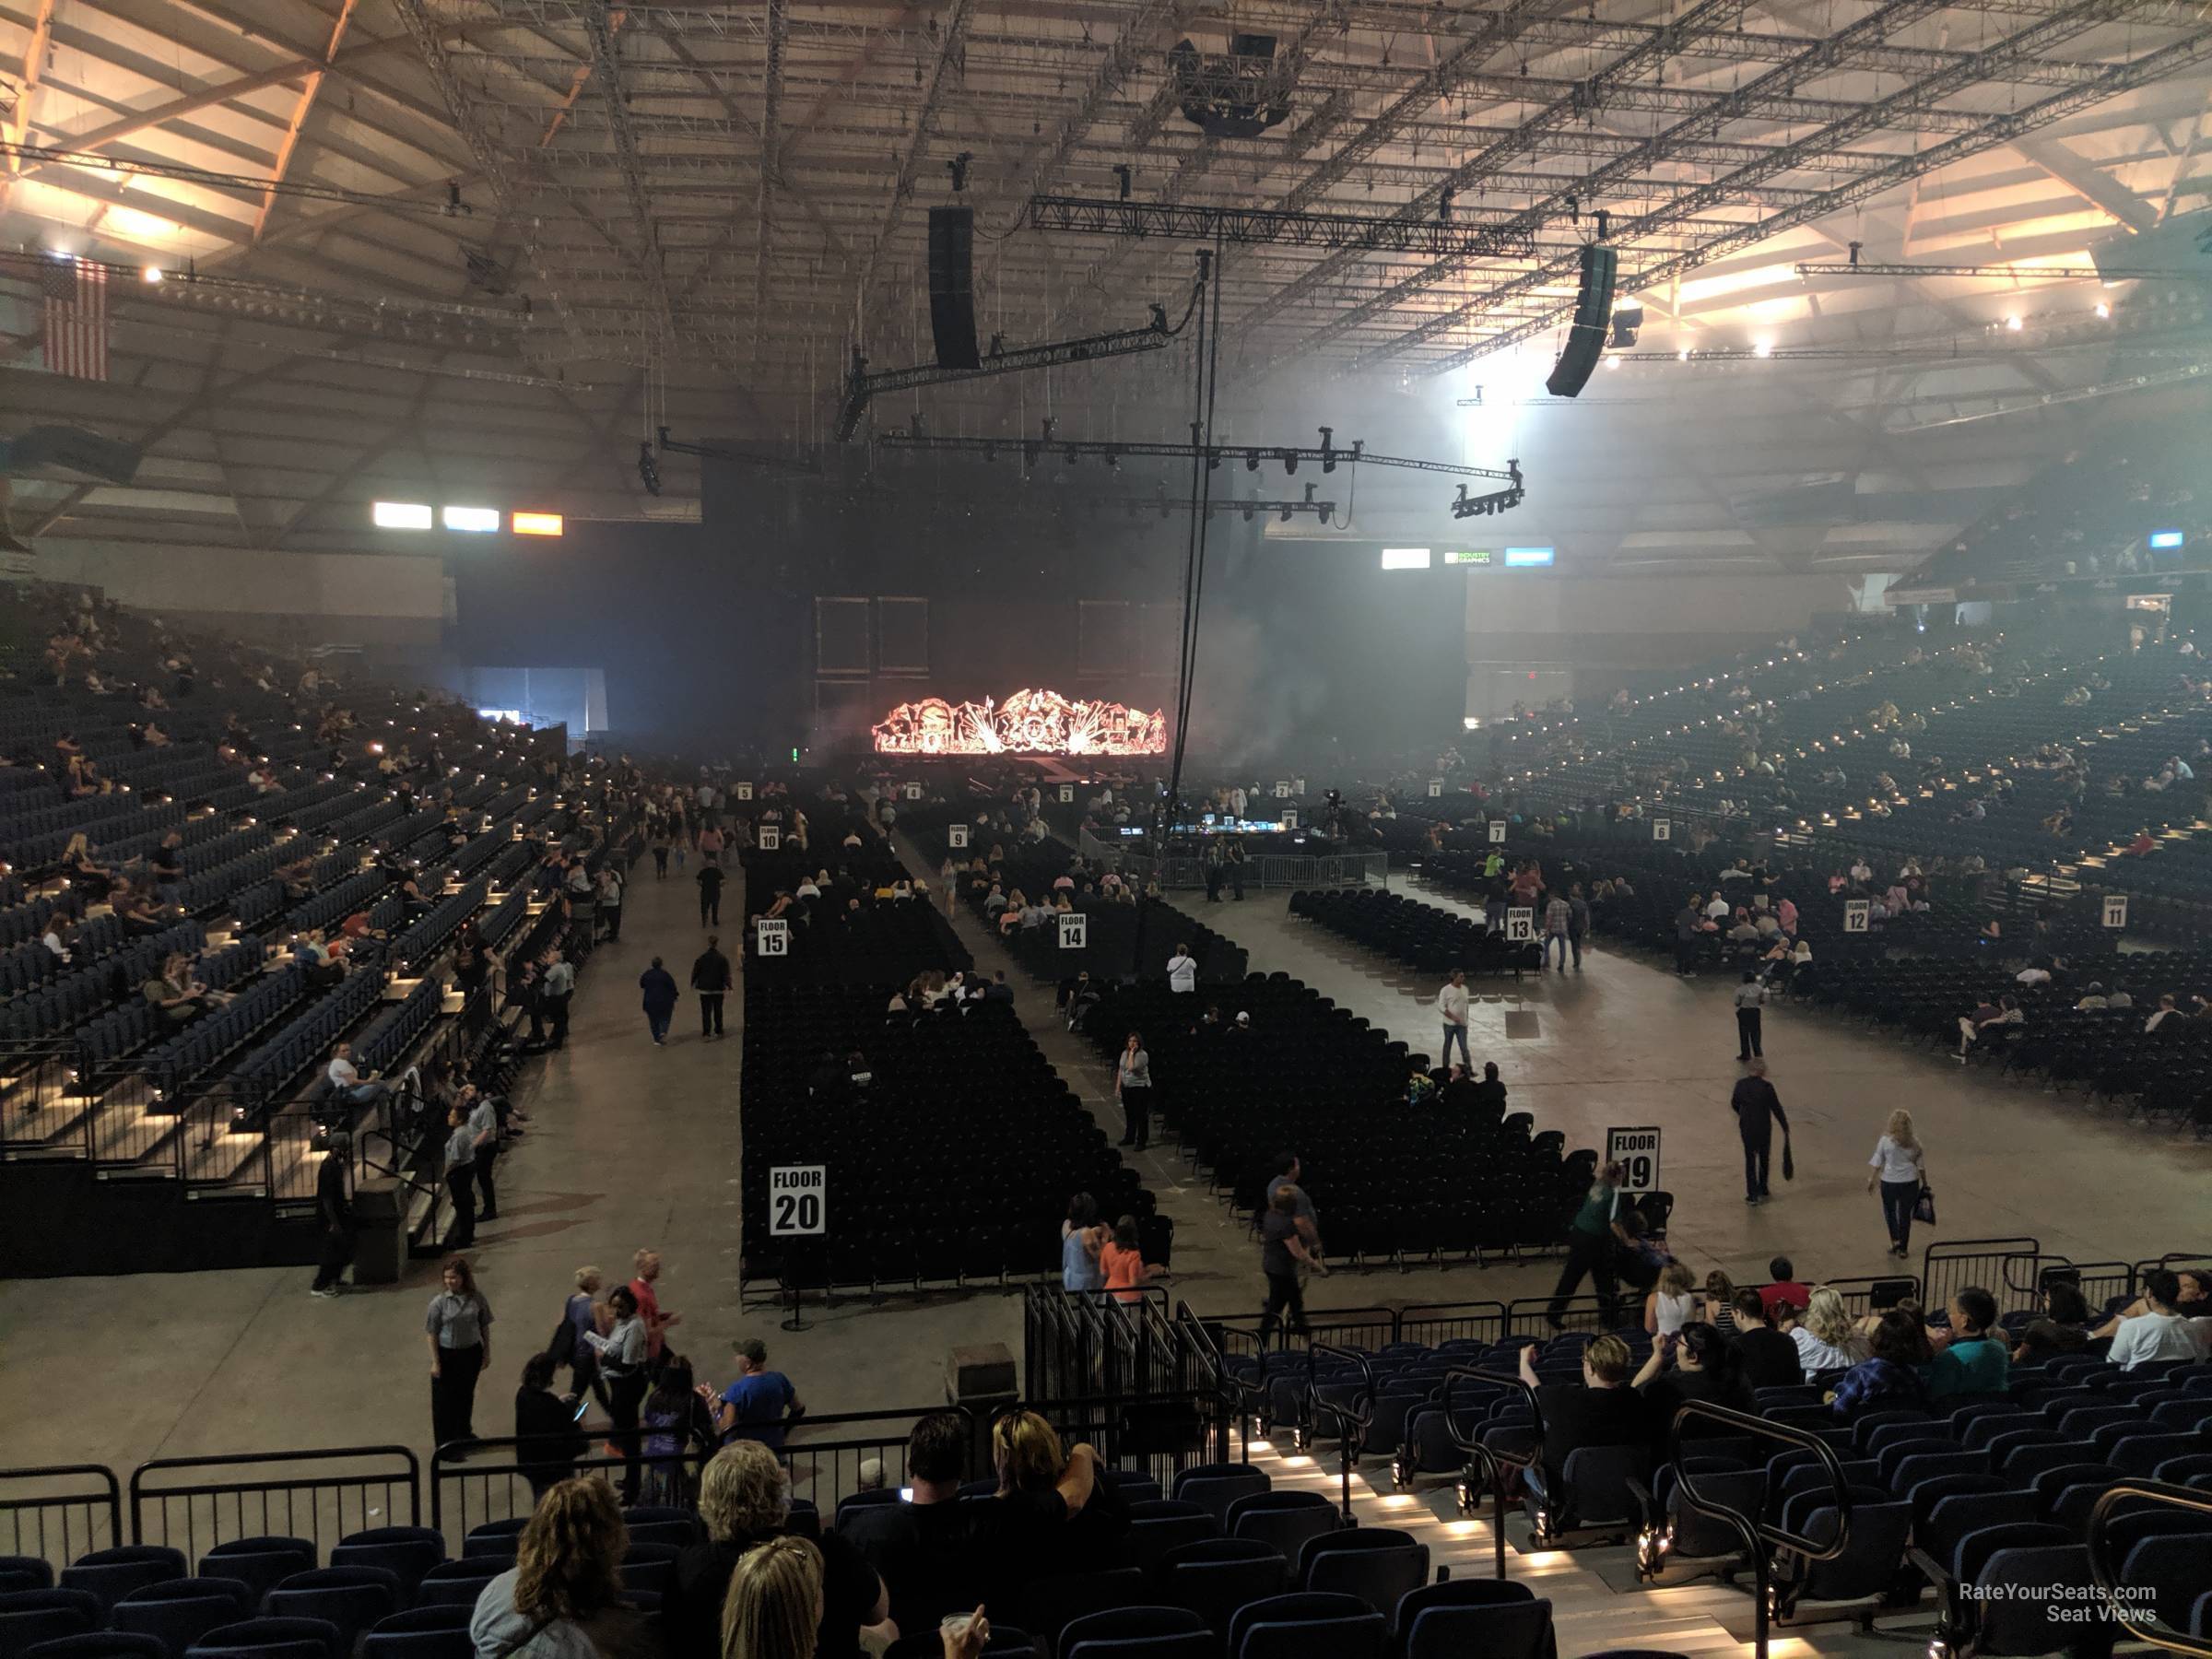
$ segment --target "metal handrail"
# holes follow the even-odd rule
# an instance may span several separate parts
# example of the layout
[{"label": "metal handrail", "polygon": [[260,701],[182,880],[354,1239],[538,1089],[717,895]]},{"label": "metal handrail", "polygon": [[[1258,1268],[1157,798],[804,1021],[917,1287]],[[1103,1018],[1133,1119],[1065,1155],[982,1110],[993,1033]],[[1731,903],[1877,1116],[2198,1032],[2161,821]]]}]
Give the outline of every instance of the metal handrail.
[{"label": "metal handrail", "polygon": [[[1493,1543],[1496,1578],[1505,1580],[1505,1509],[1502,1474],[1505,1467],[1527,1468],[1541,1461],[1544,1442],[1543,1413],[1535,1391],[1516,1373],[1502,1373],[1466,1367],[1453,1369],[1445,1374],[1442,1405],[1446,1435],[1469,1462],[1460,1482],[1459,1500],[1462,1512],[1471,1512],[1475,1502],[1474,1488],[1467,1477],[1475,1474],[1488,1486],[1493,1497]],[[1453,1409],[1454,1394],[1461,1379],[1522,1391],[1527,1399],[1532,1418],[1533,1441],[1526,1456],[1503,1453],[1459,1432]]]},{"label": "metal handrail", "polygon": [[[1691,1399],[1679,1406],[1669,1428],[1668,1460],[1676,1469],[1677,1489],[1695,1512],[1728,1524],[1742,1542],[1754,1575],[1755,1650],[1759,1659],[1767,1659],[1770,1644],[1771,1565],[1768,1549],[1787,1550],[1812,1561],[1831,1560],[1842,1555],[1849,1542],[1852,1503],[1850,1488],[1832,1449],[1813,1432],[1707,1401]],[[1700,1493],[1683,1464],[1682,1427],[1696,1418],[1706,1419],[1739,1432],[1815,1453],[1832,1488],[1838,1517],[1835,1538],[1827,1543],[1793,1534]]]},{"label": "metal handrail", "polygon": [[2092,1574],[2099,1589],[2108,1600],[2114,1618],[2129,1637],[2172,1652],[2201,1656],[2212,1656],[2212,1641],[2178,1631],[2158,1620],[2154,1612],[2148,1625],[2132,1621],[2129,1600],[2118,1594],[2123,1585],[2112,1561],[2104,1525],[2121,1500],[2136,1498],[2197,1513],[2212,1516],[2212,1494],[2171,1483],[2124,1477],[2099,1494],[2088,1519],[2087,1539]]},{"label": "metal handrail", "polygon": [[[1372,1364],[1365,1352],[1318,1343],[1308,1347],[1306,1401],[1309,1417],[1324,1413],[1335,1419],[1339,1448],[1342,1513],[1347,1524],[1353,1522],[1350,1482],[1357,1460],[1374,1416],[1375,1383]],[[1361,1382],[1348,1408],[1323,1399],[1315,1375],[1315,1357],[1324,1355],[1358,1365]]]},{"label": "metal handrail", "polygon": [[1210,1381],[1218,1407],[1224,1418],[1221,1449],[1226,1454],[1229,1445],[1227,1420],[1232,1418],[1244,1444],[1242,1461],[1249,1461],[1252,1411],[1259,1391],[1231,1371],[1219,1346],[1214,1340],[1207,1323],[1192,1310],[1187,1300],[1178,1300],[1175,1317],[1177,1328],[1184,1332],[1194,1352],[1203,1376]]}]

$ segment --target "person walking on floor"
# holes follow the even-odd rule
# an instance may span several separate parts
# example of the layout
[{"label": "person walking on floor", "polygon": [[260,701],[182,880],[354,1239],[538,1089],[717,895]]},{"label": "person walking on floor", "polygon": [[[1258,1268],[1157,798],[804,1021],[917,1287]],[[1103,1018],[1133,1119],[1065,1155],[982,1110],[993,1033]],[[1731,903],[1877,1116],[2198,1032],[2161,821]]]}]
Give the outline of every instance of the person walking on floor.
[{"label": "person walking on floor", "polygon": [[1768,995],[1768,986],[1759,980],[1756,971],[1745,970],[1734,997],[1739,1042],[1739,1063],[1746,1063],[1763,1054],[1761,1043],[1762,1008]]},{"label": "person walking on floor", "polygon": [[340,1131],[330,1135],[324,1157],[317,1171],[317,1213],[324,1230],[322,1253],[310,1293],[321,1298],[335,1298],[341,1292],[343,1273],[351,1261],[355,1248],[355,1227],[348,1190],[351,1136]]},{"label": "person walking on floor", "polygon": [[489,1305],[477,1288],[468,1258],[453,1253],[441,1265],[441,1288],[429,1301],[426,1320],[426,1340],[429,1352],[434,1446],[474,1440],[473,1406],[477,1378],[489,1360],[489,1326],[494,1317]]},{"label": "person walking on floor", "polygon": [[651,1382],[645,1324],[639,1314],[638,1300],[628,1285],[617,1286],[607,1299],[616,1322],[609,1334],[582,1333],[583,1339],[598,1356],[599,1376],[606,1385],[614,1441],[625,1463],[621,1487],[624,1504],[636,1501],[641,1479],[639,1426],[641,1407]]},{"label": "person walking on floor", "polygon": [[671,835],[667,820],[664,818],[657,819],[651,838],[653,854],[655,865],[655,880],[661,880],[666,877],[671,846]]},{"label": "person walking on floor", "polygon": [[474,1246],[476,1217],[474,1167],[477,1146],[477,1132],[471,1123],[466,1104],[457,1101],[451,1109],[448,1119],[449,1135],[444,1152],[444,1178],[453,1211],[453,1221],[446,1246],[454,1252]]},{"label": "person walking on floor", "polygon": [[1454,1040],[1458,1043],[1461,1061],[1472,1068],[1467,1041],[1469,997],[1464,971],[1453,971],[1446,985],[1440,990],[1435,1003],[1443,1025],[1441,1063],[1449,1067]]},{"label": "person walking on floor", "polygon": [[1540,960],[1545,971],[1549,971],[1556,947],[1558,969],[1563,972],[1567,970],[1570,939],[1571,929],[1571,909],[1566,899],[1555,891],[1547,903],[1544,915],[1544,935]]},{"label": "person walking on floor", "polygon": [[673,976],[665,970],[662,958],[655,956],[639,981],[642,1007],[654,1046],[664,1045],[680,994]]},{"label": "person walking on floor", "polygon": [[1926,1179],[1924,1147],[1918,1143],[1911,1113],[1904,1109],[1893,1111],[1868,1162],[1871,1171],[1866,1190],[1873,1193],[1878,1182],[1882,1211],[1891,1240],[1889,1254],[1902,1258],[1908,1256],[1911,1230],[1920,1194]]},{"label": "person walking on floor", "polygon": [[695,877],[700,888],[700,921],[701,925],[719,925],[719,904],[724,876],[719,865],[712,861],[703,862]]},{"label": "person walking on floor", "polygon": [[1617,1161],[1603,1166],[1570,1226],[1567,1256],[1547,1314],[1548,1322],[1554,1329],[1562,1328],[1569,1298],[1575,1294],[1586,1275],[1600,1302],[1602,1322],[1608,1330],[1618,1322],[1618,1287],[1612,1261],[1616,1248],[1630,1248],[1631,1241],[1614,1216],[1615,1199],[1623,1167]]},{"label": "person walking on floor", "polygon": [[1578,972],[1582,967],[1583,936],[1589,932],[1591,921],[1590,908],[1580,882],[1571,885],[1568,901],[1570,917],[1568,935],[1574,968]]},{"label": "person walking on floor", "polygon": [[1259,1332],[1259,1345],[1264,1354],[1280,1320],[1287,1335],[1311,1340],[1311,1333],[1303,1305],[1299,1269],[1301,1265],[1326,1277],[1328,1270],[1324,1261],[1308,1244],[1300,1226],[1298,1188],[1288,1182],[1278,1182],[1272,1190],[1267,1209],[1262,1217],[1262,1268],[1267,1287]]},{"label": "person walking on floor", "polygon": [[1124,1116],[1124,1131],[1119,1144],[1140,1151],[1147,1149],[1151,1090],[1148,1053],[1143,1047],[1140,1033],[1129,1032],[1124,1052],[1117,1058],[1115,1088]]},{"label": "person walking on floor", "polygon": [[1746,1203],[1762,1204],[1770,1198],[1769,1171],[1772,1127],[1778,1122],[1787,1141],[1789,1124],[1775,1090],[1767,1077],[1767,1065],[1761,1057],[1748,1060],[1748,1075],[1735,1083],[1730,1103],[1737,1118],[1745,1162]]},{"label": "person walking on floor", "polygon": [[550,1029],[547,1045],[553,1051],[564,1048],[568,1031],[571,1002],[575,986],[576,970],[557,946],[550,953],[551,959],[543,975],[541,999]]},{"label": "person walking on floor", "polygon": [[704,951],[695,960],[690,970],[689,985],[698,996],[700,1009],[702,1038],[720,1038],[724,1033],[723,1019],[724,997],[732,983],[731,961],[718,950],[718,935],[710,935]]}]

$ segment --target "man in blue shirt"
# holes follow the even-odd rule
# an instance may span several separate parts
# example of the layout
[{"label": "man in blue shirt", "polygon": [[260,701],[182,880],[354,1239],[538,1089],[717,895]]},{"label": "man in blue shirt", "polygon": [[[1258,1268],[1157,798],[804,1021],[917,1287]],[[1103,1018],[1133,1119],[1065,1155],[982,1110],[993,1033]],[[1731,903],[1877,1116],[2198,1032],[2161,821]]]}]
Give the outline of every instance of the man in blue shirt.
[{"label": "man in blue shirt", "polygon": [[714,1418],[725,1442],[755,1440],[773,1451],[782,1451],[787,1427],[806,1410],[784,1374],[767,1369],[768,1353],[764,1342],[750,1338],[735,1341],[733,1347],[740,1364],[740,1375],[722,1394]]}]

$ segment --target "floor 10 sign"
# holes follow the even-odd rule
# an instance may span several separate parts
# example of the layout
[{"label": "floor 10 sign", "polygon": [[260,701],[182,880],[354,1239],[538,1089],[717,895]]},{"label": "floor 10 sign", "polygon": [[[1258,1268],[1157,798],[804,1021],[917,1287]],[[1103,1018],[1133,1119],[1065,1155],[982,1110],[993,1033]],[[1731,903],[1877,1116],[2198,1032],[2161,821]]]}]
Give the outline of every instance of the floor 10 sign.
[{"label": "floor 10 sign", "polygon": [[771,1166],[770,1195],[771,1236],[803,1236],[826,1234],[826,1166]]}]

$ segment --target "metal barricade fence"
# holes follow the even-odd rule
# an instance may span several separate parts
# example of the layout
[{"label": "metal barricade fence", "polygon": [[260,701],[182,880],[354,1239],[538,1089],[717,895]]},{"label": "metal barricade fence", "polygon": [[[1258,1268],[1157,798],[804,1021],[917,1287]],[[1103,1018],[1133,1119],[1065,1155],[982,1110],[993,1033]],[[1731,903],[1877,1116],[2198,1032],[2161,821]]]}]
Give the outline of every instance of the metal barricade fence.
[{"label": "metal barricade fence", "polygon": [[372,1446],[232,1454],[216,1457],[156,1459],[135,1468],[128,1484],[131,1543],[173,1546],[193,1561],[217,1545],[250,1536],[280,1535],[308,1539],[320,1554],[349,1534],[375,1526],[420,1523],[419,1464],[415,1453],[402,1446]]},{"label": "metal barricade fence", "polygon": [[0,1554],[42,1559],[57,1571],[79,1556],[125,1542],[120,1482],[110,1469],[99,1465],[65,1465],[0,1471]]},{"label": "metal barricade fence", "polygon": [[[1309,854],[1258,853],[1249,856],[1241,865],[1243,885],[1265,888],[1331,888],[1388,884],[1388,858],[1384,853]],[[1203,888],[1206,884],[1207,862],[1204,857],[1171,855],[1164,858],[1131,853],[1123,857],[1122,871],[1140,883],[1156,876],[1162,889]]]},{"label": "metal barricade fence", "polygon": [[1467,1301],[1439,1304],[1413,1304],[1399,1309],[1397,1329],[1393,1340],[1433,1347],[1448,1341],[1500,1341],[1509,1335],[1508,1308],[1502,1301]]},{"label": "metal barricade fence", "polygon": [[2007,1264],[2022,1257],[2036,1258],[2041,1254],[2039,1241],[2030,1236],[1957,1241],[1929,1245],[1924,1252],[1920,1277],[1924,1306],[1930,1314],[1945,1307],[1959,1289],[1972,1287],[1985,1288],[2000,1300],[2000,1313],[2008,1279]]}]

